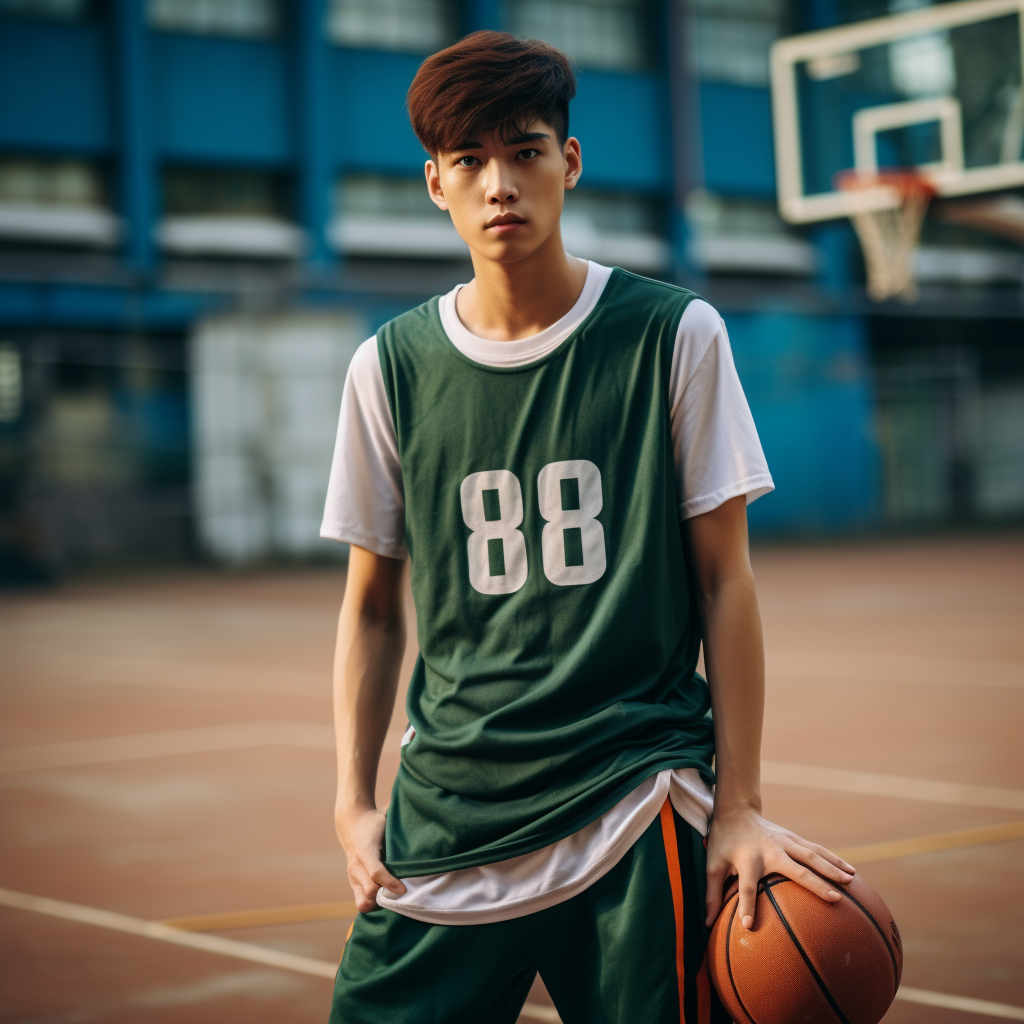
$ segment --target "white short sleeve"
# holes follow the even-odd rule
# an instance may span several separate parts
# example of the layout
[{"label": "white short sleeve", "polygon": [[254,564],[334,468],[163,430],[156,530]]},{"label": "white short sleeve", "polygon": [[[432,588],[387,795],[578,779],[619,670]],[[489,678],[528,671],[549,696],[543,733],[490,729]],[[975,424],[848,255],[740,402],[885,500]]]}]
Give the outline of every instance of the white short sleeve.
[{"label": "white short sleeve", "polygon": [[350,364],[343,393],[337,437],[330,475],[325,511],[320,533],[322,537],[350,543],[388,557],[403,559],[409,554],[405,543],[404,490],[393,420],[386,396],[376,340],[374,336],[359,346]]},{"label": "white short sleeve", "polygon": [[694,299],[687,307],[679,324],[670,375],[671,427],[681,519],[686,519],[712,510],[735,496],[746,495],[748,504],[774,487],[749,408],[736,371],[725,325],[717,311],[703,300]]}]

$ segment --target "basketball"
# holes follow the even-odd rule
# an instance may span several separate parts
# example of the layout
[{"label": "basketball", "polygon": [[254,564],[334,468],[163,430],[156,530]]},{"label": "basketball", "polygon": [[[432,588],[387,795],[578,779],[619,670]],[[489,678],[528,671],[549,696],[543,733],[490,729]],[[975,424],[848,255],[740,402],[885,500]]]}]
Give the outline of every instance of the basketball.
[{"label": "basketball", "polygon": [[744,930],[738,915],[738,893],[728,898],[712,930],[707,959],[711,978],[724,1006],[737,1024],[877,1024],[887,1011],[900,984],[903,958],[900,936],[889,909],[872,887],[858,874],[847,886],[835,886],[844,899],[830,904],[786,877],[775,874],[762,879],[758,886],[754,929]]}]

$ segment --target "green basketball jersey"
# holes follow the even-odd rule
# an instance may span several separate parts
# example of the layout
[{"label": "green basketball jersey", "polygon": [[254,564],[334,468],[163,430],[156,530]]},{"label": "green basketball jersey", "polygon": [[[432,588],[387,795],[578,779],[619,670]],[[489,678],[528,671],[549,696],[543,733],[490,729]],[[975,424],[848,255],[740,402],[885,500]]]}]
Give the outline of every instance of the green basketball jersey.
[{"label": "green basketball jersey", "polygon": [[650,776],[666,768],[696,767],[710,783],[713,742],[708,684],[695,672],[701,633],[682,546],[670,432],[669,371],[679,321],[693,293],[614,269],[591,315],[552,353],[523,367],[497,368],[475,363],[454,347],[442,327],[436,298],[388,323],[378,332],[377,346],[400,455],[420,652],[410,684],[407,711],[416,736],[404,748],[387,818],[385,860],[396,876],[418,876],[486,864],[536,851],[588,825]]}]

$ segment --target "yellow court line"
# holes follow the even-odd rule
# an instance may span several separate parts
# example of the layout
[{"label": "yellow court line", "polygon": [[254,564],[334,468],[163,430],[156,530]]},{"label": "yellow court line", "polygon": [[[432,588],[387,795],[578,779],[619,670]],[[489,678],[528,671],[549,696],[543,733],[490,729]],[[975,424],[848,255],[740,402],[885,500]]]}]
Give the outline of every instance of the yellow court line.
[{"label": "yellow court line", "polygon": [[835,850],[837,854],[855,865],[989,844],[1024,838],[1024,820],[997,825],[981,827],[913,838],[869,844]]},{"label": "yellow court line", "polygon": [[357,912],[354,901],[346,901],[287,906],[241,911],[188,916],[161,920],[161,924],[187,931],[200,932],[240,929],[323,920],[334,920],[354,918]]},{"label": "yellow court line", "polygon": [[[1024,820],[1009,823],[912,838],[837,849],[836,853],[852,863],[862,864],[989,844],[1024,838]],[[355,903],[351,901],[338,901],[179,917],[159,921],[162,925],[192,932],[222,931],[325,920],[347,920],[356,917]]]}]

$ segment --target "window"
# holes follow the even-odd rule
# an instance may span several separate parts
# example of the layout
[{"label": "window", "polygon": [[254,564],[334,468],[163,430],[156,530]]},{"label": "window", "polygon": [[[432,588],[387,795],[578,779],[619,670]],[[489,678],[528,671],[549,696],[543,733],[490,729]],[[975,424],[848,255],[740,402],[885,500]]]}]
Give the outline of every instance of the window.
[{"label": "window", "polygon": [[631,193],[613,193],[581,188],[566,191],[563,218],[586,218],[598,231],[658,234],[662,233],[665,216],[662,202],[648,197]]},{"label": "window", "polygon": [[104,204],[102,177],[96,167],[80,160],[21,158],[0,158],[0,204],[8,204],[43,207],[73,207],[101,208]]},{"label": "window", "polygon": [[118,243],[121,236],[120,220],[106,207],[103,177],[98,167],[82,160],[26,157],[0,157],[0,239],[16,243],[69,245],[108,248]]},{"label": "window", "polygon": [[277,0],[149,0],[147,10],[149,25],[161,30],[199,34],[257,38],[274,35],[279,27],[279,10]]},{"label": "window", "polygon": [[773,202],[719,196],[700,188],[690,193],[686,201],[686,214],[689,227],[688,255],[692,262],[710,272],[802,276],[813,274],[817,268],[818,256],[812,245],[784,225]]},{"label": "window", "polygon": [[666,270],[670,261],[670,251],[665,237],[666,213],[663,202],[647,196],[631,193],[617,193],[578,188],[566,192],[562,223],[562,235],[567,250],[577,256],[646,273],[660,274]]},{"label": "window", "polygon": [[294,259],[304,251],[305,239],[302,232],[288,217],[289,204],[286,183],[281,176],[261,170],[174,167],[166,169],[163,176],[163,217],[157,229],[157,241],[165,251],[184,256],[218,256],[248,259]]},{"label": "window", "polygon": [[339,202],[336,198],[336,205],[343,214],[384,217],[426,217],[448,222],[450,218],[447,212],[440,210],[429,197],[424,176],[413,178],[391,177],[367,174],[352,174],[345,177],[339,187]]},{"label": "window", "polygon": [[348,46],[423,53],[434,52],[454,42],[458,35],[456,13],[450,0],[330,0],[327,23],[328,37],[334,42]]},{"label": "window", "polygon": [[634,70],[648,67],[652,64],[651,27],[652,9],[642,0],[511,0],[508,7],[509,31],[521,38],[539,38],[567,52],[579,66],[617,70]]},{"label": "window", "polygon": [[164,172],[163,181],[164,214],[172,216],[195,216],[199,215],[260,217],[281,216],[286,208],[284,184],[277,175],[259,170],[195,168],[169,168]]},{"label": "window", "polygon": [[695,0],[694,30],[691,34],[692,63],[701,79],[753,86],[767,86],[769,82],[769,53],[772,42],[784,33],[785,11],[782,0]]},{"label": "window", "polygon": [[407,178],[365,174],[349,174],[340,182],[335,198],[335,214],[328,233],[331,243],[340,251],[352,256],[389,257],[423,259],[464,260],[469,251],[453,227],[448,213],[437,208],[429,198],[423,176]]}]

